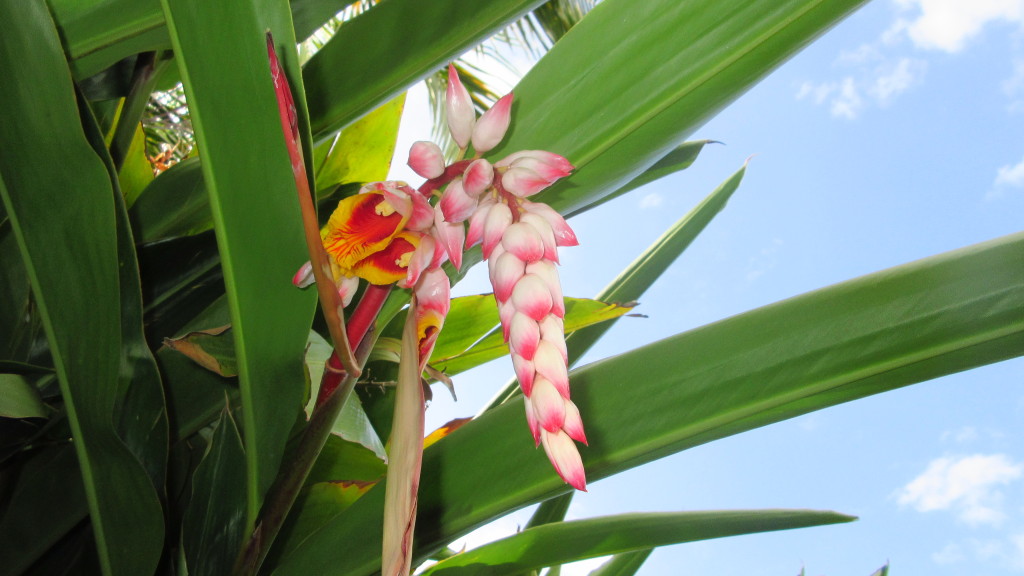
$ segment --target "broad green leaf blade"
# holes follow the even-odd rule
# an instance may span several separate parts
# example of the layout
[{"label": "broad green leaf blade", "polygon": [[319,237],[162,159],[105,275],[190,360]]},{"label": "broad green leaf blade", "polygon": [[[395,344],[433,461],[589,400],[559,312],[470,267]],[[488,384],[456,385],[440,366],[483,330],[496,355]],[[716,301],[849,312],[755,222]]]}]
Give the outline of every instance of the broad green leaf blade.
[{"label": "broad green leaf blade", "polygon": [[163,496],[166,480],[169,434],[164,392],[158,368],[143,331],[143,307],[139,264],[124,198],[118,184],[118,175],[110,154],[105,146],[103,136],[84,99],[79,95],[78,103],[87,140],[106,168],[112,187],[115,210],[120,296],[120,325],[121,329],[119,385],[116,424],[120,437],[147,471],[157,492]]},{"label": "broad green leaf blade", "polygon": [[528,529],[514,535],[443,560],[424,572],[424,576],[455,576],[468,573],[503,576],[579,560],[667,545],[738,535],[816,526],[853,521],[855,517],[829,512],[798,510],[741,511],[680,512],[676,513],[637,513],[550,524]]},{"label": "broad green leaf blade", "polygon": [[386,180],[395,150],[397,136],[405,101],[404,93],[379,107],[343,130],[333,139],[318,146],[314,154],[315,177],[318,196],[322,196],[336,186],[349,183],[361,183]]},{"label": "broad green leaf blade", "polygon": [[210,440],[206,453],[194,473],[192,484],[192,496],[182,522],[182,544],[189,572],[190,576],[219,576],[230,573],[244,535],[246,508],[246,499],[243,491],[229,488],[245,485],[246,460],[239,432],[229,412],[224,410]]},{"label": "broad green leaf blade", "polygon": [[335,36],[305,65],[303,72],[314,140],[322,140],[402,92],[410,85],[438,69],[449,60],[466,51],[538,4],[542,0],[494,0],[487,2],[468,0],[394,1],[384,2],[342,26]]},{"label": "broad green leaf blade", "polygon": [[591,572],[589,576],[634,576],[653,551],[653,549],[645,549],[616,555],[597,569]]},{"label": "broad green leaf blade", "polygon": [[47,416],[47,410],[34,386],[22,376],[14,374],[0,374],[0,417],[9,418],[42,418]]},{"label": "broad green leaf blade", "polygon": [[5,574],[19,575],[41,557],[64,536],[87,517],[88,507],[74,446],[69,443],[41,449],[29,459],[12,478],[9,503],[0,517],[0,562]]},{"label": "broad green leaf blade", "polygon": [[546,149],[567,157],[578,170],[537,197],[565,215],[581,212],[635,178],[672,151],[689,134],[824,31],[867,0],[785,0],[768,3],[733,0],[698,1],[652,0],[639,3],[628,0],[607,0],[599,4],[536,65],[515,88],[517,106],[509,133],[501,145],[490,153],[496,158],[521,149]]},{"label": "broad green leaf blade", "polygon": [[140,243],[149,243],[165,239],[197,234],[213,228],[213,220],[207,188],[202,176],[202,166],[199,157],[184,160],[159,175],[143,190],[129,211],[133,227]]},{"label": "broad green leaf blade", "polygon": [[308,257],[302,233],[294,179],[284,141],[267,56],[266,31],[271,30],[280,47],[285,45],[283,64],[288,72],[298,70],[287,2],[268,0],[250,3],[214,3],[185,0],[162,1],[190,108],[216,228],[232,320],[243,410],[242,425],[247,463],[248,523],[252,527],[266,491],[276,475],[291,426],[302,408],[303,390],[302,354],[313,308],[312,293],[295,290],[287,280]]},{"label": "broad green leaf blade", "polygon": [[[6,112],[0,124],[0,194],[16,235],[46,332],[78,454],[97,543],[100,564],[106,574],[144,574],[153,572],[161,554],[164,523],[158,496],[144,469],[117,435],[115,409],[124,399],[119,380],[122,341],[117,212],[112,184],[103,161],[92,150],[85,134],[57,31],[43,2],[17,2],[5,0],[0,9],[6,16],[0,26],[0,65],[8,73],[0,88],[0,105]],[[77,192],[74,204],[58,202],[69,189]],[[40,159],[61,159],[57,167]]]},{"label": "broad green leaf blade", "polygon": [[[588,477],[595,480],[688,448],[825,407],[1024,354],[1024,232],[903,265],[770,305],[587,366],[571,373],[573,396],[581,411],[591,445],[581,450]],[[435,481],[421,486],[418,537],[420,558],[500,515],[568,490],[530,440],[518,398],[477,418],[425,451],[422,475]],[[380,560],[371,553],[378,541],[371,526],[380,520],[382,493],[375,489],[287,556],[275,574],[283,576],[312,573],[344,575],[371,572]],[[334,552],[339,541],[350,543],[345,568],[338,566]]]},{"label": "broad green leaf blade", "polygon": [[[508,354],[508,347],[504,340],[500,329],[497,308],[491,294],[455,298],[452,302],[452,308],[446,321],[446,330],[442,332],[431,358],[430,363],[451,376]],[[632,303],[619,304],[580,298],[565,298],[566,313],[564,320],[566,333],[616,319],[632,310]]]}]

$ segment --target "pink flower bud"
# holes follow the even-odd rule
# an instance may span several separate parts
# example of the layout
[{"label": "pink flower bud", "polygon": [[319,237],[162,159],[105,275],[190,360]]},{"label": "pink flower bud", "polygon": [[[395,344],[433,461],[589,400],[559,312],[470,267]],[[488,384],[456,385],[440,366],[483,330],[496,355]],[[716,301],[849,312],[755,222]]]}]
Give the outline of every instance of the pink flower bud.
[{"label": "pink flower bud", "polygon": [[518,354],[512,353],[511,355],[514,371],[525,396],[528,398],[531,393],[533,381],[535,374],[535,370],[533,362],[524,358]]},{"label": "pink flower bud", "polygon": [[489,274],[495,297],[500,302],[506,302],[511,295],[516,283],[524,276],[526,264],[520,259],[510,252],[502,252],[499,256],[496,250],[489,260]]},{"label": "pink flower bud", "polygon": [[534,356],[540,342],[540,331],[537,322],[533,320],[521,313],[516,313],[513,317],[510,325],[509,336],[509,345],[512,351],[526,360],[534,360]]},{"label": "pink flower bud", "polygon": [[448,69],[448,81],[446,93],[446,101],[447,123],[453,139],[460,148],[466,148],[470,141],[474,130],[475,112],[472,101],[468,92],[461,82],[455,69],[451,63]]},{"label": "pink flower bud", "polygon": [[539,232],[532,225],[522,222],[516,222],[508,226],[503,235],[501,245],[505,250],[514,254],[521,260],[528,263],[540,260],[545,255],[544,242]]},{"label": "pink flower bud", "polygon": [[497,167],[507,167],[515,165],[522,165],[531,169],[540,163],[547,166],[536,170],[544,175],[553,175],[555,179],[569,175],[575,168],[566,158],[551,152],[540,150],[523,150],[511,154],[496,163]]},{"label": "pink flower bud", "polygon": [[551,312],[552,300],[550,292],[542,279],[535,275],[527,274],[517,283],[509,300],[517,311],[521,312],[538,322]]},{"label": "pink flower bud", "polygon": [[411,146],[408,162],[408,166],[419,175],[425,178],[430,179],[440,176],[444,173],[445,165],[444,156],[442,151],[435,143],[426,141],[417,141]]},{"label": "pink flower bud", "polygon": [[469,195],[475,198],[492,185],[494,177],[494,173],[493,166],[486,160],[481,158],[473,161],[466,169],[463,176],[465,192]]},{"label": "pink flower bud", "polygon": [[541,429],[537,421],[531,401],[528,395],[524,397],[524,403],[526,414],[527,423],[535,442],[535,447],[541,444]]},{"label": "pink flower bud", "polygon": [[544,378],[538,375],[534,380],[530,399],[534,409],[534,413],[541,428],[549,432],[557,432],[561,430],[565,417],[565,401],[552,384]]},{"label": "pink flower bud", "polygon": [[435,236],[456,269],[460,270],[465,245],[466,235],[465,226],[461,223],[450,223],[445,221],[443,215],[441,208],[437,206],[434,211],[434,224]]},{"label": "pink flower bud", "polygon": [[531,196],[543,190],[549,186],[550,182],[531,170],[514,166],[509,168],[502,176],[501,181],[502,187],[507,191],[519,197],[523,198]]},{"label": "pink flower bud", "polygon": [[564,317],[565,310],[560,281],[557,270],[554,265],[549,261],[543,260],[539,260],[528,264],[526,268],[526,273],[535,275],[542,280],[551,295],[552,301],[552,313],[560,318]]},{"label": "pink flower bud", "polygon": [[541,338],[551,344],[557,349],[561,356],[563,363],[568,364],[567,350],[565,341],[564,324],[563,319],[553,314],[550,314],[539,323],[541,334]]},{"label": "pink flower bud", "polygon": [[396,283],[401,288],[410,288],[415,286],[419,280],[422,273],[429,268],[433,260],[436,244],[435,240],[430,236],[424,236],[410,257],[407,268],[407,276]]},{"label": "pink flower bud", "polygon": [[461,223],[470,217],[476,209],[479,201],[465,193],[462,178],[456,178],[448,185],[443,193],[439,203],[444,215],[446,221],[452,223]]},{"label": "pink flower bud", "polygon": [[541,216],[548,222],[554,233],[557,246],[575,246],[579,244],[578,240],[574,232],[561,215],[549,206],[544,203],[525,201],[521,204],[524,211]]},{"label": "pink flower bud", "polygon": [[581,491],[586,491],[586,483],[585,474],[581,458],[577,449],[571,438],[563,430],[553,433],[541,432],[541,440],[545,450],[556,471],[568,484]]},{"label": "pink flower bud", "polygon": [[533,360],[537,374],[543,377],[550,382],[564,399],[569,400],[569,383],[566,365],[556,347],[546,340],[540,340],[538,344],[534,355],[531,359]]},{"label": "pink flower bud", "polygon": [[427,271],[423,274],[420,281],[416,287],[416,293],[418,309],[435,311],[444,316],[448,314],[451,302],[450,293],[450,280],[442,269],[436,268]]},{"label": "pink flower bud", "polygon": [[542,240],[543,244],[543,258],[558,264],[557,243],[552,227],[544,218],[538,215],[527,212],[520,216],[520,222],[531,226],[536,229]]},{"label": "pink flower bud", "polygon": [[563,429],[569,437],[584,444],[588,444],[584,431],[581,417],[577,406],[572,402],[566,399],[565,404],[565,420],[563,425]]},{"label": "pink flower bud", "polygon": [[315,278],[313,274],[311,261],[307,261],[298,270],[293,277],[292,281],[295,286],[299,288],[305,288],[315,283]]},{"label": "pink flower bud", "polygon": [[477,153],[484,153],[495,147],[503,138],[509,126],[513,94],[509,93],[500,99],[488,110],[482,115],[473,130],[472,135],[472,141],[473,147]]},{"label": "pink flower bud", "polygon": [[336,280],[336,285],[339,296],[342,302],[343,307],[347,307],[351,302],[358,289],[359,283],[359,278],[354,276],[352,277],[342,276]]},{"label": "pink flower bud", "polygon": [[489,257],[491,252],[501,241],[506,230],[512,223],[512,216],[511,211],[508,206],[503,203],[496,203],[489,209],[483,224],[483,254],[485,258]]}]

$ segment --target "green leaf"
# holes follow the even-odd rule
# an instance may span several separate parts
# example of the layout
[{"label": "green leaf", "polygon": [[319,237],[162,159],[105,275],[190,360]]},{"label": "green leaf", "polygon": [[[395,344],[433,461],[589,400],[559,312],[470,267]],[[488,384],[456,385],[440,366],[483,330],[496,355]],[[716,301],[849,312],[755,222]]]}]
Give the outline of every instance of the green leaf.
[{"label": "green leaf", "polygon": [[[103,160],[97,157],[82,129],[82,121],[57,31],[43,2],[4,1],[1,11],[7,16],[0,25],[0,65],[9,72],[0,87],[0,106],[18,122],[0,122],[0,141],[20,144],[5,148],[0,157],[0,195],[15,232],[47,336],[80,462],[101,566],[106,574],[151,574],[161,556],[164,524],[158,495],[144,469],[118,435],[116,408],[125,400],[126,388],[120,380],[122,345],[122,304],[118,226],[115,192]],[[57,201],[75,189],[75,204]],[[60,159],[60,170],[40,159]]]},{"label": "green leaf", "polygon": [[[289,432],[303,404],[302,354],[313,309],[313,293],[296,290],[287,280],[308,256],[303,238],[293,173],[285,146],[267,56],[266,30],[272,31],[287,74],[294,80],[297,63],[287,2],[268,0],[249,3],[213,3],[188,0],[163,0],[167,22],[190,108],[219,245],[237,354],[242,406],[242,426],[248,470],[246,487],[248,522],[252,527],[266,491],[277,474]],[[300,117],[305,109],[297,98]]]},{"label": "green leaf", "polygon": [[546,149],[567,157],[578,170],[537,197],[568,216],[586,209],[633,180],[672,151],[687,136],[809,42],[867,0],[787,0],[765,3],[742,0],[699,1],[651,0],[639,3],[628,0],[607,0],[599,4],[535,65],[515,89],[516,107],[508,135],[490,154],[496,158],[520,149]]},{"label": "green leaf", "polygon": [[[699,204],[667,230],[615,279],[596,296],[599,301],[638,301],[646,291],[689,246],[723,208],[739,186],[746,169],[745,165],[727,179]],[[571,361],[579,358],[615,324],[615,319],[609,322],[588,327],[574,332],[567,339],[567,347]]]},{"label": "green leaf", "polygon": [[666,545],[746,534],[799,528],[854,521],[854,517],[828,512],[792,510],[765,510],[761,511],[726,511],[659,513],[637,513],[550,524],[528,529],[514,535],[457,555],[436,564],[424,572],[424,576],[445,576],[474,575],[503,576],[584,559]]},{"label": "green leaf", "polygon": [[[164,346],[156,354],[160,369],[165,378],[166,397],[169,411],[174,417],[172,421],[173,437],[178,439],[187,438],[215,421],[222,410],[226,396],[233,405],[238,399],[237,381],[227,379],[201,367],[185,356]],[[221,325],[230,320],[226,298],[222,297],[204,310],[183,329],[187,333],[211,326]]]},{"label": "green leaf", "polygon": [[184,355],[206,369],[222,377],[232,377],[237,376],[237,360],[234,346],[234,342],[229,325],[221,327],[190,332],[184,336],[164,339],[164,345],[168,348]]},{"label": "green leaf", "polygon": [[[1021,355],[1024,346],[1024,232],[904,265],[760,308],[578,369],[571,374],[573,397],[586,424],[590,446],[581,450],[588,477],[592,481],[694,446],[836,404]],[[529,436],[518,398],[474,420],[424,451],[423,476],[435,480],[421,487],[418,555],[422,557],[494,518],[567,490]],[[379,489],[374,490],[283,559],[275,574],[359,575],[376,569],[379,559],[372,552],[380,542],[377,529],[383,499]],[[350,544],[344,568],[338,564],[334,551],[341,540]]]},{"label": "green leaf", "polygon": [[246,494],[237,488],[245,484],[246,470],[246,460],[239,432],[229,412],[225,410],[216,426],[204,457],[194,472],[192,486],[192,496],[182,522],[182,544],[189,574],[193,576],[219,576],[230,573],[243,538],[246,518]]},{"label": "green leaf", "polygon": [[163,388],[156,362],[143,333],[143,309],[138,260],[127,214],[125,200],[119,188],[117,172],[110,154],[105,146],[103,135],[93,118],[86,102],[80,96],[78,102],[86,137],[97,156],[102,160],[112,184],[116,222],[120,298],[121,354],[117,413],[117,429],[121,438],[150,475],[154,488],[162,495],[166,478],[169,434]]},{"label": "green leaf", "polygon": [[342,26],[332,39],[310,59],[303,70],[314,140],[322,140],[404,91],[408,86],[425,77],[459,54],[469,49],[540,3],[540,0],[494,0],[482,3],[474,0],[433,0],[429,2],[407,1],[384,2]]},{"label": "green leaf", "polygon": [[[497,308],[491,294],[454,298],[445,326],[429,362],[449,375],[455,374],[508,354],[508,348],[498,327],[499,322]],[[573,298],[565,298],[565,332],[569,332],[617,318],[632,310],[633,303],[609,303],[596,300]]]},{"label": "green leaf", "polygon": [[0,417],[13,418],[42,418],[47,416],[47,410],[40,398],[38,392],[32,384],[22,376],[13,374],[0,374]]},{"label": "green leaf", "polygon": [[19,575],[41,557],[74,527],[85,520],[89,511],[74,447],[70,442],[46,447],[33,454],[15,474],[11,474],[10,498],[0,519],[0,562],[5,574]]},{"label": "green leaf", "polygon": [[630,192],[640,187],[688,168],[694,163],[705,145],[716,142],[710,140],[687,141],[674,149],[638,176],[614,192],[604,197],[596,203],[589,206],[592,208]]},{"label": "green leaf", "polygon": [[618,554],[609,560],[597,569],[591,572],[589,576],[634,576],[653,551],[653,549],[643,549],[637,551]]},{"label": "green leaf", "polygon": [[142,192],[154,179],[153,169],[145,153],[145,136],[141,124],[137,124],[135,132],[127,151],[124,163],[118,173],[119,185],[128,207],[132,206]]},{"label": "green leaf", "polygon": [[206,185],[202,178],[200,158],[187,159],[173,166],[154,179],[142,191],[130,210],[132,225],[140,243],[148,243],[175,237],[197,234],[213,228],[213,219]]},{"label": "green leaf", "polygon": [[314,153],[314,163],[316,171],[316,190],[320,196],[341,184],[380,181],[387,178],[395,148],[399,125],[406,98],[404,92],[343,130],[334,138],[318,146]]}]

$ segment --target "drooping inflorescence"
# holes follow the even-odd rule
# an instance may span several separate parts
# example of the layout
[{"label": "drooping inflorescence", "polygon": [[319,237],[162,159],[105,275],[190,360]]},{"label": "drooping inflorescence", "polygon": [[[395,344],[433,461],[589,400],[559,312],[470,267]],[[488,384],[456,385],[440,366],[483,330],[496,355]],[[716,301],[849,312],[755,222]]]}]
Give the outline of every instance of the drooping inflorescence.
[{"label": "drooping inflorescence", "polygon": [[[421,368],[426,363],[448,311],[450,283],[439,267],[447,258],[459,269],[465,249],[482,244],[505,338],[525,400],[527,423],[537,446],[541,444],[559,475],[573,487],[585,491],[586,481],[581,459],[574,441],[587,443],[579,412],[570,398],[563,319],[565,310],[557,268],[559,247],[579,244],[574,233],[561,215],[545,204],[527,199],[573,171],[573,166],[561,155],[541,150],[519,150],[493,163],[483,156],[501,142],[510,124],[513,94],[505,95],[478,119],[467,91],[450,65],[446,99],[447,123],[460,154],[454,162],[447,163],[439,146],[422,140],[411,147],[408,165],[427,181],[416,190],[402,182],[378,182],[365,185],[358,194],[342,201],[321,235],[330,257],[338,291],[347,305],[362,278],[373,284],[394,284],[414,290]],[[309,282],[308,270],[303,268],[294,280],[298,286]],[[471,147],[474,157],[463,158]],[[440,196],[433,206],[428,199]]]}]

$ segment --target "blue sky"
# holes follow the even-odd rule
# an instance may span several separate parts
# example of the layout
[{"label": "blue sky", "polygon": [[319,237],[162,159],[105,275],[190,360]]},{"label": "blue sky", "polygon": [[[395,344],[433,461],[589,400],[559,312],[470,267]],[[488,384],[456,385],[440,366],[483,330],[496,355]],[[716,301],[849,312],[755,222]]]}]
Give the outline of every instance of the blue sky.
[{"label": "blue sky", "polygon": [[[571,221],[583,245],[562,251],[562,281],[566,295],[591,297],[676,220],[754,154],[747,176],[727,208],[640,302],[647,319],[625,318],[583,361],[590,361],[822,286],[1024,229],[1024,0],[875,0],[802,52],[693,135],[726,143],[708,147],[691,169],[655,183]],[[637,511],[788,507],[830,509],[859,516],[857,523],[673,546],[656,551],[639,574],[795,575],[866,576],[888,561],[899,575],[1024,575],[1024,361],[1018,359],[839,406],[692,449],[592,485],[575,498],[570,518]],[[476,412],[507,379],[512,370],[505,360],[456,377],[457,404],[440,390],[428,412],[428,428]],[[510,533],[529,518],[525,511],[470,536],[471,545]],[[405,142],[429,137],[428,123],[414,120],[402,128]],[[460,293],[489,291],[482,273],[459,286]],[[587,562],[562,574],[585,574],[600,562]],[[423,118],[426,108],[412,100],[406,114]]]}]

